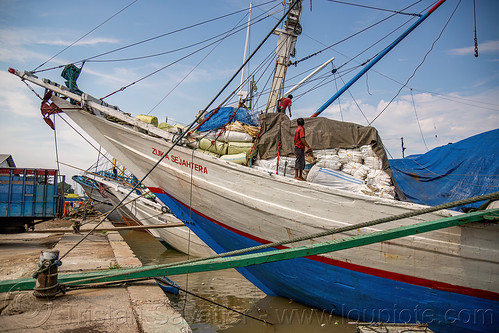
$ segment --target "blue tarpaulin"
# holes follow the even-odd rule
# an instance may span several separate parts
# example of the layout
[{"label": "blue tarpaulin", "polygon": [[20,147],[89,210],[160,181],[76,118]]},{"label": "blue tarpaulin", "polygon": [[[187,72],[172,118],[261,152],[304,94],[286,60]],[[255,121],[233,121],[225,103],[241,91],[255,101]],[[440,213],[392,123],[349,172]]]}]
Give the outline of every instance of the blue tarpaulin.
[{"label": "blue tarpaulin", "polygon": [[252,111],[245,108],[225,107],[217,109],[211,111],[206,115],[204,119],[209,118],[206,122],[199,127],[198,131],[207,131],[220,128],[228,123],[238,121],[250,125],[254,126],[258,126],[258,119],[252,112]]},{"label": "blue tarpaulin", "polygon": [[[391,169],[398,186],[411,202],[433,206],[471,197],[499,191],[499,128],[463,140],[455,143],[433,149],[425,154],[409,156],[403,159],[389,160]],[[456,210],[467,208],[478,207],[482,202],[454,208]]]}]

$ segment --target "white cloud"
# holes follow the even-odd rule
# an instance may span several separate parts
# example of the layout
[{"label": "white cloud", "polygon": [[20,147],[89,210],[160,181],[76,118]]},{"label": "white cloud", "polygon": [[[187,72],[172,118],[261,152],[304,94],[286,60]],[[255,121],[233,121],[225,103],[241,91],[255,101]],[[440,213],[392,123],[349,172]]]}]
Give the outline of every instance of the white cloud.
[{"label": "white cloud", "polygon": [[[499,41],[488,41],[483,43],[479,43],[478,48],[479,53],[491,53],[499,51]],[[468,46],[470,47],[458,48],[452,49],[448,51],[448,54],[455,55],[465,55],[474,54],[474,46]]]},{"label": "white cloud", "polygon": [[[3,45],[0,49],[0,61],[11,63],[25,63],[32,61],[39,63],[43,62],[51,58],[53,54],[49,55],[45,53],[45,49],[41,50],[42,47],[47,45],[54,46],[59,46],[63,47],[71,45],[73,41],[69,41],[61,35],[68,35],[76,38],[72,34],[66,31],[61,33],[61,32],[46,31],[46,29],[23,29],[5,28],[0,30],[0,45]],[[74,44],[74,46],[96,46],[102,44],[118,44],[119,40],[111,38],[99,37],[84,39]],[[71,62],[59,58],[51,62],[59,64],[65,64]],[[45,40],[47,35],[55,37],[51,40]]]},{"label": "white cloud", "polygon": [[[478,95],[470,96],[454,93],[440,96],[427,93],[414,93],[414,107],[411,95],[402,95],[385,110],[372,125],[376,128],[384,144],[392,156],[389,158],[401,158],[401,137],[404,137],[404,145],[407,149],[404,155],[420,154],[432,149],[450,142],[455,142],[480,133],[499,128],[499,89],[484,91]],[[354,102],[348,99],[344,99],[340,107],[345,121],[357,123],[365,126],[367,123]],[[366,116],[370,121],[379,114],[389,102],[382,100],[375,106],[364,103],[359,99],[357,102]],[[337,102],[327,108],[321,115],[332,119],[341,120],[340,109]],[[298,109],[292,113],[294,117],[302,116],[307,117],[317,110],[308,107]]]},{"label": "white cloud", "polygon": [[[30,45],[35,41],[31,31],[22,29],[0,29],[0,45],[3,45],[0,49],[0,61],[20,63],[18,62],[25,62],[31,59],[39,59],[43,57],[31,49],[25,48],[24,45]],[[46,60],[47,58],[42,59]]]},{"label": "white cloud", "polygon": [[[404,137],[404,141],[407,148],[406,154],[426,153],[426,145],[430,150],[436,147],[451,142],[455,142],[480,133],[494,129],[499,128],[499,104],[497,100],[499,88],[470,97],[457,94],[449,94],[445,96],[435,96],[428,94],[414,94],[415,107],[410,96],[403,96],[389,107],[381,117],[373,124],[378,130],[383,140],[387,139],[385,143],[394,157],[401,157],[400,149],[400,137]],[[378,110],[386,104],[381,101]]]},{"label": "white cloud", "polygon": [[[5,46],[26,45],[34,46],[33,44],[45,45],[66,46],[71,45],[77,38],[78,34],[70,31],[48,31],[44,29],[6,28],[0,29],[0,40]],[[92,46],[102,44],[118,44],[120,41],[114,38],[100,37],[94,37],[90,38],[84,38],[73,45],[84,46]],[[46,36],[52,36],[50,40],[45,39]],[[66,36],[71,36],[68,38],[63,38]]]},{"label": "white cloud", "polygon": [[87,79],[86,76],[90,75],[98,78],[98,82],[91,80],[93,85],[98,84],[103,86],[112,87],[116,85],[125,85],[130,83],[136,80],[140,77],[140,73],[131,67],[123,67],[113,68],[111,72],[102,72],[91,69],[91,66],[86,66],[83,72],[85,74],[80,77],[79,83]]},{"label": "white cloud", "polygon": [[0,71],[0,108],[2,111],[2,118],[16,116],[32,118],[40,116],[39,106],[36,102],[36,96],[27,89],[21,89],[19,88],[25,85],[19,80],[19,78],[5,71]]},{"label": "white cloud", "polygon": [[73,42],[75,41],[69,41],[60,39],[48,40],[43,40],[37,41],[37,44],[51,45],[56,46],[68,46],[73,44],[73,46],[95,46],[101,44],[118,44],[120,40],[109,38],[104,38],[100,37],[98,38],[84,39],[75,43]]},{"label": "white cloud", "polygon": [[[7,72],[0,71],[0,122],[2,126],[0,137],[0,152],[12,155],[17,166],[29,168],[57,168],[55,149],[54,131],[43,121],[39,107],[39,100],[34,95],[18,78]],[[94,163],[98,154],[86,141],[57,116],[56,120],[58,153],[60,161],[85,169]],[[80,172],[75,169],[61,165],[61,172],[67,176],[67,182],[72,183],[71,176]],[[70,121],[74,127],[96,146],[99,146],[86,135],[84,131],[80,129]]]}]

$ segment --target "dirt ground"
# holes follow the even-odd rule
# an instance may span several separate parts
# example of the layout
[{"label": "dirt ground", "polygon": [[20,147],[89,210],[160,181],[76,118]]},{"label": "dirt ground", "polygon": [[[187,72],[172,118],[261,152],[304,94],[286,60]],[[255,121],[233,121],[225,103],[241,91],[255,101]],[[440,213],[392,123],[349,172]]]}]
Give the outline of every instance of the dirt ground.
[{"label": "dirt ground", "polygon": [[[121,285],[109,288],[70,290],[64,294],[53,298],[35,297],[32,290],[0,292],[0,332],[27,332],[34,333],[51,332],[58,333],[81,332],[121,332],[125,333],[148,332],[192,332],[184,318],[170,306],[170,302],[154,280],[132,285]],[[64,233],[48,232],[28,232],[16,234],[0,234],[0,280],[8,280],[31,277],[38,267],[40,251],[54,248],[67,255],[63,260],[63,265],[59,268],[59,272],[84,272],[111,269],[116,266],[123,267],[141,267],[140,262],[118,232],[114,231],[89,235],[86,240],[73,249],[73,246],[83,235],[72,233],[72,221],[68,220],[46,221],[35,226],[35,231],[56,229],[69,231]],[[105,222],[106,229],[112,226],[110,222]]]},{"label": "dirt ground", "polygon": [[[38,233],[24,232],[25,233],[7,234],[0,234],[0,280],[6,280],[30,277],[37,268],[40,254],[42,250],[52,249],[58,243],[63,234]],[[57,219],[40,223],[35,226],[35,230],[42,230],[71,227],[73,221],[64,219]]]},{"label": "dirt ground", "polygon": [[67,227],[71,227],[72,223],[73,225],[73,220],[71,219],[59,218],[55,218],[57,219],[45,221],[35,225],[35,231],[41,229],[41,230],[52,229],[57,229]]}]

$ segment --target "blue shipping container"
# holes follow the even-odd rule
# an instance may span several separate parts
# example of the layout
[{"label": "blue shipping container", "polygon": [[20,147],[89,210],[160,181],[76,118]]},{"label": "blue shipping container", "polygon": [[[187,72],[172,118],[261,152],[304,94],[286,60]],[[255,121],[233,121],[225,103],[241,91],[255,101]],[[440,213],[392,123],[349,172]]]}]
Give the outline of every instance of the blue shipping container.
[{"label": "blue shipping container", "polygon": [[[57,170],[51,169],[33,169],[11,168],[0,168],[0,219],[2,228],[15,227],[34,224],[34,220],[45,220],[57,217],[61,210],[60,203],[63,194],[58,192],[57,185],[60,178],[64,179],[63,176],[59,176]],[[65,187],[61,186],[61,191]]]}]

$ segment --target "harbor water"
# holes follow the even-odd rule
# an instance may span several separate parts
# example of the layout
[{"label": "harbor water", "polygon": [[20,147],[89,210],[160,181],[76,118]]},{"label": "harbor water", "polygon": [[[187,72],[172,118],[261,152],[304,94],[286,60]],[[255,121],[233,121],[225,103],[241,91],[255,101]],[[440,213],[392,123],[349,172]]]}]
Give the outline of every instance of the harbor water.
[{"label": "harbor water", "polygon": [[[356,332],[356,325],[349,324],[350,320],[318,309],[314,309],[281,297],[274,297],[266,295],[253,285],[234,269],[196,273],[185,275],[169,276],[175,282],[182,288],[202,298],[181,292],[177,295],[168,294],[173,307],[182,314],[194,332],[204,333],[221,332],[227,333],[244,332],[252,333],[257,332],[306,332],[310,333],[323,332]],[[169,263],[187,260],[189,257],[172,249],[168,249],[146,232],[140,231],[121,232],[123,237],[135,254],[144,265],[151,265]],[[228,309],[232,309],[261,320],[256,320]],[[228,308],[222,307],[209,302],[205,299],[222,305]],[[262,321],[266,321],[273,324],[266,324]]]}]

